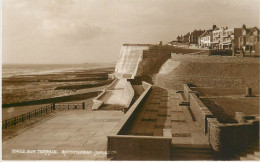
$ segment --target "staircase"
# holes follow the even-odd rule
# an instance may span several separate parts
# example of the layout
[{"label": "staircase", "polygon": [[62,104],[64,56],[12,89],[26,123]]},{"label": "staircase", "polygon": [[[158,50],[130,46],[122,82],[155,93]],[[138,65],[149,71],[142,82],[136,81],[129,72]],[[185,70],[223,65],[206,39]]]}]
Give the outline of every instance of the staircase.
[{"label": "staircase", "polygon": [[259,141],[255,141],[253,144],[247,147],[241,151],[237,154],[236,155],[233,160],[240,160],[244,161],[245,160],[249,161],[250,159],[250,161],[255,160],[259,161],[260,159],[259,143]]},{"label": "staircase", "polygon": [[174,145],[172,149],[172,160],[182,160],[180,161],[189,160],[214,160],[214,157],[212,153],[211,149],[209,145],[201,145],[185,144],[182,144],[178,145]]}]

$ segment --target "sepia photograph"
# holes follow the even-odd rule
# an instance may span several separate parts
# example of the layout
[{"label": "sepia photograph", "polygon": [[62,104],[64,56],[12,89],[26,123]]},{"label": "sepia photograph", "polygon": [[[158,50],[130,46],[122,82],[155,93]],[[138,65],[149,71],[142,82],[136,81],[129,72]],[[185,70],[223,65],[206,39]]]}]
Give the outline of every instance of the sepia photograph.
[{"label": "sepia photograph", "polygon": [[1,161],[151,161],[260,161],[259,129],[260,119],[260,42],[260,0],[1,0],[1,88],[2,92],[1,109]]}]

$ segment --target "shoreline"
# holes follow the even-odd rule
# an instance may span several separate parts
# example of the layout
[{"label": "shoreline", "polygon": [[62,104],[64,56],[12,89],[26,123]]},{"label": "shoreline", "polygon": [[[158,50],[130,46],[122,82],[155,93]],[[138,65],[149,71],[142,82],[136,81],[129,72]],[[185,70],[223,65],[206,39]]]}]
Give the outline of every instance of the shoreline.
[{"label": "shoreline", "polygon": [[[101,67],[93,69],[87,69],[87,66],[86,69],[77,70],[77,69],[73,72],[69,71],[56,74],[32,75],[19,75],[15,77],[11,77],[7,79],[2,79],[2,107],[6,107],[24,105],[30,105],[36,103],[46,103],[45,99],[46,100],[51,100],[56,101],[55,97],[56,98],[67,96],[71,96],[75,99],[74,95],[82,93],[86,96],[86,93],[103,90],[105,86],[110,84],[113,80],[108,78],[108,74],[114,73],[114,68],[110,67],[106,68]],[[68,98],[65,100],[73,100]]]}]

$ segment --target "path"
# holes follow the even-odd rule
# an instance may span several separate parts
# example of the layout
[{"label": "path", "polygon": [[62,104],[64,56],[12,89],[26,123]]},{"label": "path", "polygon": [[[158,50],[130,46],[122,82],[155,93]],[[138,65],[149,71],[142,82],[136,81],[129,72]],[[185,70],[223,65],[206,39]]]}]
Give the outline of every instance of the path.
[{"label": "path", "polygon": [[[70,110],[63,113],[58,116],[36,126],[10,139],[3,141],[2,146],[2,158],[5,160],[106,160],[106,154],[100,154],[95,156],[96,151],[103,151],[102,153],[107,150],[107,136],[123,115],[123,112],[117,111],[93,111],[92,112],[90,108],[86,110]],[[35,153],[31,154],[16,153],[12,153],[12,149],[31,150],[57,150],[59,154],[52,155],[48,155]],[[81,151],[89,151],[88,154],[67,154],[65,157],[61,152],[62,150]]]}]

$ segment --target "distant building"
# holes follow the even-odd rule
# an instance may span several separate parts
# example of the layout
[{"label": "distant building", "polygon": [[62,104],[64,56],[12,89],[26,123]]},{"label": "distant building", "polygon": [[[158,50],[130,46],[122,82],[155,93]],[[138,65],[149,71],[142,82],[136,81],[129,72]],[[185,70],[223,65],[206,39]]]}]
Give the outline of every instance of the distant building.
[{"label": "distant building", "polygon": [[200,34],[198,41],[199,39],[198,43],[200,47],[205,48],[211,48],[211,44],[213,40],[213,33],[212,35],[213,30],[217,28],[216,25],[213,25],[213,28],[205,31],[201,36]]},{"label": "distant building", "polygon": [[177,42],[179,43],[183,42],[183,38],[182,35],[177,37]]},{"label": "distant building", "polygon": [[185,43],[189,42],[190,32],[187,33],[187,34],[182,37],[182,42]]},{"label": "distant building", "polygon": [[238,43],[239,41],[239,45],[242,49],[242,47],[245,47],[245,50],[249,52],[251,51],[253,53],[258,53],[259,55],[259,29],[257,27],[251,28],[246,28],[246,27],[244,24],[242,28],[242,33],[240,37],[239,38]]},{"label": "distant building", "polygon": [[234,28],[222,27],[221,29],[217,28],[213,31],[213,37],[212,48],[217,49],[231,49],[232,47],[232,43],[235,45],[233,46],[235,49],[239,49],[239,40],[238,40],[242,33],[242,28]]},{"label": "distant building", "polygon": [[200,37],[199,35],[199,42],[198,43],[200,47],[205,48],[210,48],[211,47],[211,43],[213,39],[212,36],[212,32],[209,30],[205,31]]},{"label": "distant building", "polygon": [[206,31],[201,30],[197,30],[195,29],[191,34],[190,32],[189,39],[189,43],[192,44],[198,44],[198,40],[200,35],[204,33]]}]

